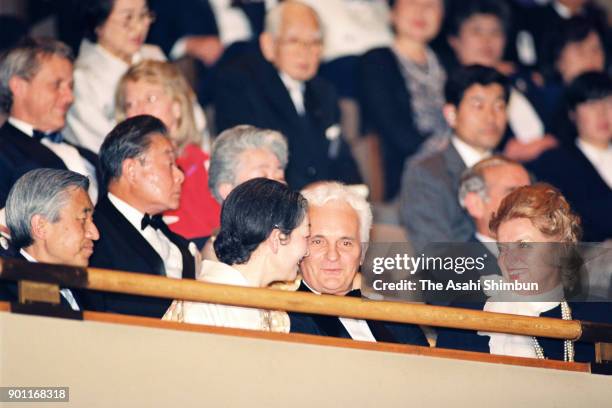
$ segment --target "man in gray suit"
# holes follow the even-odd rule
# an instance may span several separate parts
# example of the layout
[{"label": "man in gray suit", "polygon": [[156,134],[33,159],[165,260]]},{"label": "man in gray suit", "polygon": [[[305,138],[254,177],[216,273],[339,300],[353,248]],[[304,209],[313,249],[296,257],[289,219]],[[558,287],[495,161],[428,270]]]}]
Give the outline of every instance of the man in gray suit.
[{"label": "man in gray suit", "polygon": [[488,157],[500,142],[506,129],[507,120],[506,107],[509,95],[509,86],[506,78],[493,69],[481,66],[468,66],[457,69],[447,82],[445,89],[446,104],[443,113],[454,133],[445,147],[434,153],[418,157],[408,162],[404,170],[400,196],[400,214],[402,222],[407,229],[415,251],[422,251],[429,242],[467,242],[475,231],[475,226],[467,212],[460,207],[457,199],[460,178],[464,170],[484,158]]}]

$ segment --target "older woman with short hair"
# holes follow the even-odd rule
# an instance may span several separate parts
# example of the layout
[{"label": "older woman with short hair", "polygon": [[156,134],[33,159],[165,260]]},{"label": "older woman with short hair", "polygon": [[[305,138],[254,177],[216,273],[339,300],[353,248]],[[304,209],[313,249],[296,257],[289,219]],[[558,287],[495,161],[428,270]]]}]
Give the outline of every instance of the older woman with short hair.
[{"label": "older woman with short hair", "polygon": [[[229,195],[223,205],[221,219],[221,228],[214,245],[219,262],[207,261],[202,262],[202,272],[198,279],[206,282],[253,287],[266,287],[277,281],[288,281],[296,278],[299,262],[307,254],[309,231],[309,224],[306,201],[302,195],[289,189],[284,183],[264,178],[256,178],[240,184]],[[290,322],[287,313],[248,308],[213,304],[189,302],[174,302],[164,319],[191,323],[269,331],[288,332]]]},{"label": "older woman with short hair", "polygon": [[[499,263],[503,276],[503,282],[538,284],[533,290],[498,293],[490,293],[491,297],[484,305],[474,303],[471,307],[489,312],[592,321],[608,323],[612,321],[612,309],[609,302],[578,302],[571,299],[580,291],[579,272],[582,262],[575,246],[581,235],[580,219],[572,210],[564,196],[553,186],[542,183],[518,188],[504,198],[490,223],[490,228],[497,236],[500,248]],[[464,330],[440,329],[436,346],[487,352],[503,355],[587,362],[594,361],[594,348],[592,343],[499,333],[481,332],[476,333]]]}]

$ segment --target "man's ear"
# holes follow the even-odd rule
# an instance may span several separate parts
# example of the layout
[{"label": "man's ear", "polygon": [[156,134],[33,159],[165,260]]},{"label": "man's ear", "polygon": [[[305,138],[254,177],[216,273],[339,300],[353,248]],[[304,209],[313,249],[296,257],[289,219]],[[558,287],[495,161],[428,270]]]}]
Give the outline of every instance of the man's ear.
[{"label": "man's ear", "polygon": [[139,175],[137,171],[137,161],[140,159],[134,158],[129,158],[124,160],[121,166],[121,174],[124,179],[130,182],[130,184],[135,182],[139,182]]},{"label": "man's ear", "polygon": [[485,208],[483,200],[478,193],[470,192],[465,195],[464,204],[465,208],[472,218],[476,219],[480,219],[484,216]]},{"label": "man's ear", "polygon": [[457,109],[454,105],[448,103],[443,106],[443,114],[446,121],[450,127],[454,129],[456,125]]},{"label": "man's ear", "polygon": [[25,91],[28,84],[27,80],[18,76],[14,75],[9,79],[8,84],[11,93],[13,98],[13,101],[20,96],[24,94]]},{"label": "man's ear", "polygon": [[30,222],[31,235],[34,240],[45,240],[47,235],[47,227],[49,223],[46,218],[39,214],[32,215]]},{"label": "man's ear", "polygon": [[265,32],[260,35],[259,40],[260,47],[263,55],[268,62],[274,62],[275,56],[275,51],[276,45],[275,40],[270,33]]},{"label": "man's ear", "polygon": [[219,193],[219,194],[224,201],[230,193],[234,187],[232,184],[228,183],[220,183],[217,188]]}]

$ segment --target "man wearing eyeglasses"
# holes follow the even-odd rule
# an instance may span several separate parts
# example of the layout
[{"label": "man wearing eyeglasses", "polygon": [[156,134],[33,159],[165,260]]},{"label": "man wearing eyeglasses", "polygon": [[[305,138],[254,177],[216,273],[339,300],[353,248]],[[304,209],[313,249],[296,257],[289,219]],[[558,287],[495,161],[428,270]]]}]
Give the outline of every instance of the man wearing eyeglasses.
[{"label": "man wearing eyeglasses", "polygon": [[323,39],[320,21],[315,11],[303,3],[291,0],[283,2],[271,10],[266,17],[265,28],[259,39],[260,50],[242,58],[236,58],[220,68],[215,97],[217,130],[221,131],[239,124],[246,124],[277,130],[287,136],[289,144],[289,162],[286,172],[286,180],[292,188],[297,189],[317,180],[337,180],[355,184],[361,181],[356,165],[349,148],[341,136],[337,97],[332,87],[316,75],[321,58]]}]

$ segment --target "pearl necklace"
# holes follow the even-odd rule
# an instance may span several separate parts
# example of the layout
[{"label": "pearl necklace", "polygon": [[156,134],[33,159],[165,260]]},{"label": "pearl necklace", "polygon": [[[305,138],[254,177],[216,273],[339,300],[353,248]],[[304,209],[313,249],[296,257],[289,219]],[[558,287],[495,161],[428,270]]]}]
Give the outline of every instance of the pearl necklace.
[{"label": "pearl necklace", "polygon": [[[574,342],[568,339],[564,341],[564,362],[573,362],[575,353],[574,346]],[[562,319],[565,320],[572,320],[571,311],[567,301],[560,302]],[[536,337],[532,337],[534,347],[536,356],[539,359],[545,359],[544,352]]]}]

